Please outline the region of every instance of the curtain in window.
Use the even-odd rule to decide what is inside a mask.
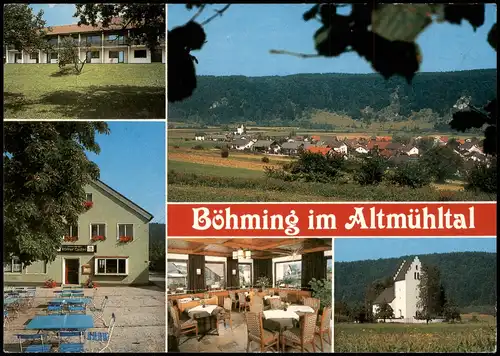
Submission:
[[[321,279],[326,278],[326,269],[327,271],[326,262],[327,262],[323,251],[311,253],[302,254],[302,264],[301,279],[302,290],[310,290],[310,286],[309,283],[313,278],[317,279]]]
[[[239,286],[239,276],[238,259],[227,258],[227,263],[227,289],[231,289],[238,288]],[[236,275],[233,275],[233,270],[236,270]]]
[[[205,281],[205,256],[201,255],[188,255],[188,289],[194,293],[204,291],[206,290]],[[201,270],[201,274],[199,276],[197,273],[197,269]]]
[[[268,277],[271,283],[272,283],[273,274],[272,273],[272,259],[254,259],[253,262],[253,284],[256,285],[257,280],[261,277]]]

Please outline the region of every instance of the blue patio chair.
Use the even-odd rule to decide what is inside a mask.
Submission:
[[[73,314],[84,313],[85,315],[86,309],[86,308],[84,304],[70,304],[69,303],[68,308],[69,313]]]
[[[47,307],[47,314],[63,314],[63,308],[62,304],[49,304]]]
[[[20,348],[20,352],[29,353],[49,353],[51,349],[51,345],[43,344],[43,334],[18,334],[17,337],[19,341]],[[42,342],[39,344],[33,344],[29,345],[23,349],[23,341],[33,342],[38,341]]]
[[[72,297],[72,293],[66,291],[62,291],[64,292],[60,292],[62,293],[60,294],[61,298],[70,298]]]
[[[109,323],[108,332],[95,332],[95,331],[87,333],[87,341],[93,343],[97,343],[101,345],[101,349],[97,352],[101,353],[108,349],[108,352],[112,352],[109,346],[113,332],[116,321],[116,318],[113,312]]]
[[[76,293],[72,293],[72,298],[82,298],[84,297],[84,293],[82,292],[78,292]]]
[[[59,346],[58,348],[60,353],[85,353],[84,342],[84,332],[80,331],[58,331]],[[74,338],[79,337],[79,342],[74,343],[70,342],[63,342],[63,338]]]

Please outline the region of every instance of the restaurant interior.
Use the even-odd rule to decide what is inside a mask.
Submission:
[[[332,352],[332,238],[169,238],[167,252],[168,352]]]

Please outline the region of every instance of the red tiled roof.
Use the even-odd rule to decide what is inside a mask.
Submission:
[[[393,156],[393,153],[391,151],[384,149],[379,152],[380,155],[385,157],[389,157]]]
[[[370,141],[367,146],[368,149],[370,150],[374,148],[376,145],[381,150],[385,149],[391,142],[383,141]]]
[[[393,139],[389,136],[384,136],[380,137],[376,137],[378,138],[375,140],[380,141],[390,141]]]
[[[440,141],[445,143],[448,142],[448,137],[446,136],[441,136],[440,139]]]
[[[85,25],[78,26],[77,24],[64,25],[58,26],[51,26],[51,31],[47,33],[48,35],[69,34],[74,33],[95,32],[99,32],[103,30],[120,30],[123,26],[121,18],[113,18],[110,25],[106,28],[102,28],[102,23],[98,23],[96,27]],[[129,25],[125,28],[130,29],[134,27]]]
[[[311,139],[317,141],[321,140],[320,139],[320,136],[316,135],[314,135],[310,136]]]
[[[327,147],[309,146],[306,150],[312,153],[320,153],[324,155],[331,151],[331,148]]]

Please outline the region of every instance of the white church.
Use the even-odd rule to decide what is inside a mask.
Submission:
[[[389,304],[392,308],[396,319],[390,321],[397,321],[405,323],[415,323],[420,321],[415,318],[417,310],[417,307],[421,269],[422,265],[418,257],[416,257],[412,260],[404,260],[397,271],[394,277],[394,285],[384,290],[375,300],[373,306],[373,314],[377,313],[381,304],[385,302]]]

